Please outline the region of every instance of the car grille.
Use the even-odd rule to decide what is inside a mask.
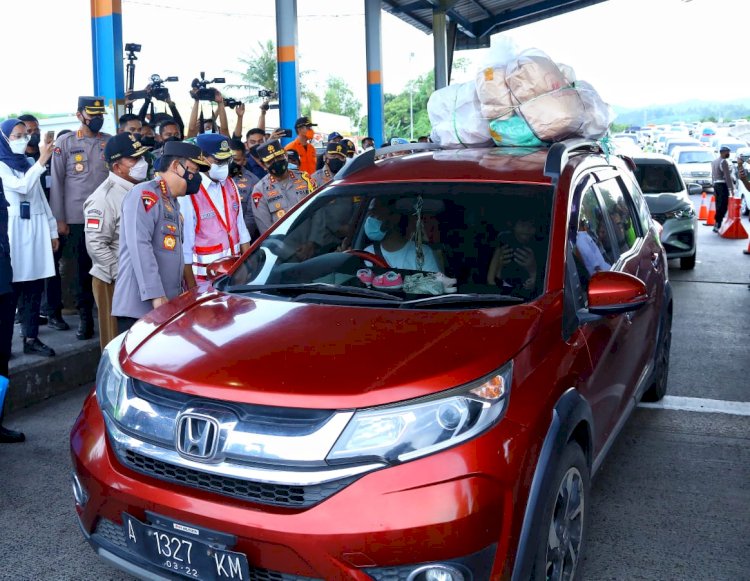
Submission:
[[[356,476],[315,485],[297,486],[256,482],[208,473],[171,464],[142,455],[130,450],[126,450],[123,459],[127,466],[146,475],[231,497],[263,504],[295,508],[306,508],[316,504],[338,492],[356,480]]]
[[[102,540],[126,553],[134,555],[127,543],[124,532],[121,526],[108,519],[100,519],[93,535],[96,541],[101,542]],[[318,579],[282,573],[264,569],[255,569],[251,568],[249,572],[249,581],[323,581]]]
[[[701,178],[706,178],[710,175],[710,171],[692,171],[690,175],[692,176],[690,177]]]

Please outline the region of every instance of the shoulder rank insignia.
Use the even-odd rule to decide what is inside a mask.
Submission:
[[[157,195],[153,192],[147,191],[143,191],[141,195],[142,202],[146,211],[149,212],[152,207],[157,204],[158,200]]]

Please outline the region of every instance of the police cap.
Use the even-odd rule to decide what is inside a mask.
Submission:
[[[162,157],[176,157],[189,159],[198,165],[206,167],[210,166],[203,156],[200,147],[191,143],[176,141],[172,141],[165,143],[162,149]]]
[[[105,113],[104,98],[96,96],[80,96],[78,99],[78,111],[83,111],[89,115],[101,115]]]
[[[197,136],[196,141],[196,145],[202,150],[204,155],[213,157],[218,160],[224,160],[232,157],[232,151],[229,144],[229,139],[221,134],[211,133],[204,133]]]
[[[256,150],[258,158],[264,163],[270,163],[274,158],[286,156],[286,152],[283,148],[278,140],[274,140],[258,146]]]
[[[348,156],[356,154],[356,147],[353,141],[352,141],[348,139],[344,139],[341,143],[344,145],[345,151],[345,155]]]
[[[731,150],[729,147],[725,146],[721,146],[719,151],[722,152],[731,152]]]
[[[317,126],[317,124],[311,123],[310,119],[306,116],[305,116],[298,118],[295,123],[295,129],[302,126]]]
[[[139,157],[148,151],[148,147],[145,146],[130,133],[125,132],[115,135],[108,140],[105,146],[104,154],[106,162],[111,164],[117,160],[126,157]]]
[[[346,155],[346,147],[343,142],[328,142],[326,149],[326,153],[330,155],[340,155],[343,159]]]

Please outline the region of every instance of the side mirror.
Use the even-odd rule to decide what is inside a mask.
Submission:
[[[688,193],[691,195],[698,195],[702,193],[703,189],[701,185],[693,183],[689,184],[688,185]]]
[[[238,259],[237,257],[223,257],[209,264],[206,269],[206,275],[209,280],[213,282],[222,276],[228,274],[232,268],[236,263]]]
[[[639,279],[627,273],[606,271],[594,273],[589,283],[588,294],[589,313],[606,316],[634,311],[646,304],[648,300],[648,294],[645,284]]]

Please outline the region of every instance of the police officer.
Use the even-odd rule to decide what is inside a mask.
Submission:
[[[327,146],[324,158],[324,167],[314,173],[312,178],[317,187],[321,187],[331,181],[337,172],[340,171],[346,162],[345,145],[340,142],[329,142]]]
[[[348,139],[344,139],[340,142],[344,145],[344,151],[346,158],[350,159],[354,157],[357,153],[356,146],[352,140]]]
[[[159,178],[136,185],[125,195],[121,211],[119,261],[111,314],[117,318],[119,333],[127,330],[140,318],[182,292],[183,286],[190,288],[195,285],[191,265],[184,265],[182,246],[183,228],[177,199],[182,196],[196,194],[201,188],[200,167],[207,165],[198,146],[182,142],[168,142],[164,147]]]
[[[251,196],[252,202],[252,209],[256,224],[262,234],[268,229],[302,199],[315,189],[314,182],[307,173],[297,170],[289,170],[287,156],[279,141],[275,140],[262,145],[257,148],[258,156],[269,172],[254,188]]]
[[[93,294],[97,305],[99,326],[100,346],[102,350],[117,334],[117,321],[111,314],[113,297],[118,265],[120,213],[123,200],[130,189],[136,184],[146,180],[149,167],[144,155],[149,150],[130,133],[126,132],[112,137],[107,143],[105,149],[105,158],[109,168],[109,176],[89,197],[84,204],[85,232],[86,246],[93,265],[91,270]]]
[[[254,219],[250,205],[251,194],[254,187],[259,181],[259,177],[247,168],[247,154],[243,142],[237,139],[231,139],[229,143],[232,153],[232,160],[230,164],[229,174],[236,184],[241,201],[242,213],[244,221],[252,239],[257,238],[259,232]]]
[[[86,199],[107,177],[108,172],[104,159],[105,144],[110,135],[100,132],[104,119],[104,101],[102,97],[79,97],[76,116],[82,124],[78,131],[65,134],[57,139],[52,158],[52,178],[49,204],[58,223],[58,228],[64,252],[70,252],[76,265],[75,284],[76,304],[80,317],[80,323],[76,335],[80,341],[93,337],[94,330],[92,310],[94,302],[91,284],[91,261],[85,247],[83,207]],[[58,316],[63,306],[59,303],[48,307]]]

